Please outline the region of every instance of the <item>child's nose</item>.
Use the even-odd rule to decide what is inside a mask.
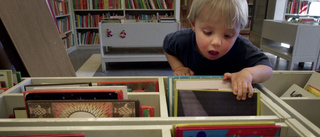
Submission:
[[[217,37],[213,37],[211,40],[211,45],[214,46],[221,46],[221,38]]]

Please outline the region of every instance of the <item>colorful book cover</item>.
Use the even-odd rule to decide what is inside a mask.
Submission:
[[[137,100],[27,100],[26,105],[29,118],[95,118],[116,117],[140,117],[140,102]]]
[[[0,88],[9,88],[13,87],[13,79],[12,70],[0,70]]]
[[[154,117],[155,113],[155,107],[153,106],[140,106],[140,117]]]
[[[175,90],[174,111],[174,117],[181,116],[255,116],[260,115],[260,91],[254,91],[252,98],[247,98],[246,100],[238,101],[232,91],[233,90],[199,90],[182,89],[178,90]]]
[[[259,137],[265,136],[270,137],[278,137],[280,136],[281,126],[279,125],[256,125],[252,126],[220,126],[194,127],[177,127],[175,130],[175,137],[199,137],[199,136],[203,137],[207,136],[222,137],[233,137],[237,136],[244,137],[246,136]]]
[[[97,85],[100,86],[113,86],[120,85],[127,86],[129,92],[135,90],[144,90],[146,92],[159,92],[159,85],[157,80],[139,80],[137,81],[105,81],[97,82]]]
[[[58,133],[56,134],[37,134],[21,135],[14,135],[4,136],[0,136],[1,137],[85,137],[85,133]]]
[[[240,134],[232,134],[235,133],[233,128],[232,131],[227,128],[229,127],[235,127],[239,129],[243,132],[239,132],[237,133],[249,133],[245,130],[241,129],[241,127],[246,127],[246,126],[250,127],[254,127],[263,126],[258,128],[262,129],[260,128],[266,129],[273,128],[267,131],[274,132],[276,128],[277,129],[275,135],[279,135],[280,133],[281,126],[275,124],[275,122],[271,121],[252,121],[250,122],[225,122],[205,123],[191,123],[173,124],[172,129],[172,133],[174,137],[197,137],[203,135],[216,137],[217,136],[223,136],[223,137],[227,136],[231,136],[236,135],[235,136],[239,135],[240,137]],[[257,132],[253,132],[253,134],[259,133]],[[224,130],[220,130],[223,128],[224,128]],[[216,128],[220,128],[220,129],[218,129]],[[270,128],[265,128],[268,127]],[[189,132],[184,132],[187,131]]]

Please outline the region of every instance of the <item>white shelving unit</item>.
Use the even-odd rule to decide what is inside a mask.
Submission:
[[[275,55],[279,57],[289,61],[288,69],[291,70],[293,69],[293,64],[297,62],[313,62],[312,70],[315,70],[318,64],[319,51],[320,45],[320,27],[312,25],[306,24],[291,23],[289,22],[278,20],[265,20],[263,24],[262,35],[260,49],[264,51]],[[281,43],[289,44],[291,46],[288,48],[281,46]]]
[[[163,52],[162,45],[164,39],[166,35],[179,29],[179,23],[100,23],[99,32],[102,32],[100,36],[101,50],[102,73],[106,71],[106,62],[135,62],[158,61],[166,61],[166,58]],[[126,33],[124,38],[119,37],[122,31]],[[112,36],[107,37],[107,30],[111,31]]]
[[[36,134],[42,134],[62,132],[65,133],[83,132],[86,136],[93,137],[97,137],[105,134],[114,136],[123,137],[129,136],[136,137],[141,136],[168,137],[172,136],[171,132],[173,124],[184,123],[196,123],[229,122],[239,122],[268,121],[272,121],[281,126],[280,137],[293,136],[304,136],[308,137],[319,136],[319,134],[316,134],[309,130],[308,125],[303,125],[301,122],[294,118],[276,104],[271,97],[266,96],[262,91],[260,101],[261,112],[259,116],[214,116],[192,117],[172,117],[168,116],[166,94],[167,84],[168,80],[167,77],[160,77],[151,76],[147,77],[87,77],[38,77],[26,78],[21,82],[0,95],[0,135],[13,135]],[[23,97],[24,85],[47,83],[91,82],[93,86],[97,86],[97,82],[102,81],[118,81],[121,80],[127,81],[134,80],[158,80],[159,84],[159,92],[152,92],[128,93],[128,99],[139,99],[142,106],[143,105],[151,105],[155,106],[155,117],[140,117],[134,118],[130,117],[110,118],[35,118],[11,119],[7,118],[12,112],[13,108],[25,106]]]

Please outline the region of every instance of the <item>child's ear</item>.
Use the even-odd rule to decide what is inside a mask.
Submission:
[[[190,24],[193,31],[195,31],[195,24],[196,23],[192,22]]]

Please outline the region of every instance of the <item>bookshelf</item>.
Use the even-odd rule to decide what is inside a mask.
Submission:
[[[248,39],[249,39],[249,36],[252,22],[253,14],[255,10],[254,7],[255,0],[247,0],[248,6],[248,22],[246,26],[240,31],[240,34]]]
[[[319,65],[318,61],[320,44],[319,40],[320,38],[320,27],[316,25],[304,24],[294,23],[281,20],[264,20],[262,32],[261,42],[260,49],[266,52],[268,52],[289,61],[288,69],[291,70],[293,69],[293,64],[297,62],[313,62],[312,70],[315,70]],[[283,46],[283,42],[288,45],[287,47]]]
[[[47,0],[47,3],[55,22],[63,42],[66,50],[68,54],[75,50],[76,48],[74,45],[74,36],[73,29],[71,23],[73,22],[71,10],[71,5],[70,7],[71,2],[70,1],[72,0]]]
[[[99,31],[99,27],[98,23],[104,18],[120,18],[128,20],[132,22],[140,22],[156,20],[160,18],[171,18],[179,20],[179,11],[176,11],[179,1],[173,0],[164,0],[160,1],[154,0],[137,0],[133,1],[125,0],[72,0],[72,9],[74,16],[74,23],[72,23],[74,30],[77,49],[100,49]],[[167,4],[163,5],[164,1]],[[155,3],[159,1],[161,3]]]
[[[301,18],[314,18],[315,23],[316,22],[319,22],[320,14],[319,5],[320,7],[320,1],[318,0],[288,0],[286,1],[285,14],[284,19],[287,21],[301,21]]]
[[[137,77],[81,77],[67,77],[63,78],[59,77],[37,77],[25,78],[22,82],[0,95],[0,135],[19,135],[26,134],[64,132],[62,133],[75,132],[84,132],[88,136],[97,137],[103,134],[113,135],[119,137],[125,137],[129,136],[136,137],[144,136],[165,137],[171,137],[172,124],[185,123],[208,123],[231,122],[245,122],[268,121],[272,121],[282,126],[281,132],[281,136],[319,136],[319,128],[315,126],[314,130],[310,129],[311,124],[304,124],[304,122],[311,122],[307,119],[300,123],[300,118],[292,118],[289,114],[294,110],[289,106],[285,107],[286,111],[273,102],[274,98],[267,96],[262,91],[260,96],[261,106],[261,115],[255,116],[212,116],[190,117],[169,117],[167,109],[167,102],[166,95],[168,87],[168,77],[149,76],[145,77]],[[155,117],[140,117],[136,118],[128,117],[106,118],[43,118],[37,119],[35,118],[9,119],[8,115],[12,114],[13,108],[25,106],[23,97],[24,85],[52,83],[92,82],[92,86],[97,86],[97,82],[102,81],[118,81],[121,80],[128,81],[133,80],[157,80],[159,83],[159,92],[134,92],[128,93],[128,99],[139,99],[142,105],[154,105],[157,111],[155,111]],[[299,114],[297,111],[293,114]]]

